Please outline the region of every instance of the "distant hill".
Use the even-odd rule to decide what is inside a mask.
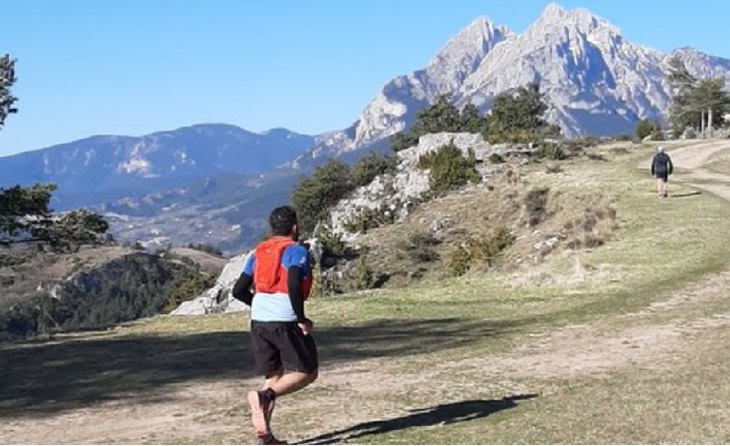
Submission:
[[[101,328],[121,322],[166,312],[210,286],[221,271],[226,262],[221,258],[202,252],[189,249],[177,249],[157,255],[120,247],[84,247],[73,253],[38,252],[32,249],[4,251],[0,257],[0,281],[4,287],[0,298],[0,341],[56,330],[74,330],[86,328]]]
[[[0,187],[19,183],[25,185],[35,182],[52,182],[59,185],[55,206],[61,210],[84,205],[98,204],[124,197],[142,195],[186,186],[201,179],[259,174],[274,169],[314,146],[316,137],[294,133],[285,129],[275,129],[259,134],[250,132],[235,126],[220,124],[207,124],[193,126],[136,137],[120,136],[96,136],[31,152],[0,158]]]
[[[119,136],[96,136],[31,152],[0,158],[0,187],[39,182],[52,182],[59,186],[52,203],[54,209],[60,211],[83,207],[89,207],[107,216],[112,225],[112,233],[121,241],[140,241],[153,246],[163,246],[168,244],[209,243],[225,249],[236,250],[259,237],[268,208],[273,204],[286,204],[296,176],[273,173],[277,168],[313,147],[318,137],[300,134],[284,129],[274,129],[258,134],[231,125],[204,124],[137,137]]]

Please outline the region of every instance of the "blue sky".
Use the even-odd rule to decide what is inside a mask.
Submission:
[[[316,133],[342,128],[354,121],[384,83],[394,76],[422,68],[446,41],[476,17],[487,16],[519,33],[538,17],[549,1],[530,0],[374,0],[360,1],[330,0],[196,0],[0,0],[3,15],[0,30],[0,54],[9,53],[17,60],[18,81],[13,91],[19,98],[19,114],[9,117],[0,133],[0,156],[99,134],[138,135],[197,123],[225,122],[258,132],[274,127],[286,127],[302,133]],[[630,40],[665,51],[687,44],[719,56],[730,57],[730,40],[723,38],[730,9],[729,1],[562,0],[557,2],[566,7],[584,7],[616,24]],[[705,15],[699,11],[699,4],[713,12]]]

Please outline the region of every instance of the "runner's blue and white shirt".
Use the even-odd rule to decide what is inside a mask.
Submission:
[[[263,322],[292,322],[297,321],[297,317],[292,307],[289,295],[285,293],[261,293],[257,292],[254,296],[251,308],[251,320]],[[309,257],[309,253],[306,247],[295,243],[285,249],[282,255],[281,264],[286,272],[292,266],[296,266],[302,269],[304,277],[311,277],[312,272]],[[255,252],[251,252],[245,260],[244,265],[243,272],[252,277],[254,276],[256,258],[255,257]]]

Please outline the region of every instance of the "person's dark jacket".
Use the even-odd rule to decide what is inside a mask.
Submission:
[[[660,152],[655,155],[652,161],[651,170],[651,175],[666,174],[673,174],[673,165],[671,159],[668,154],[664,152]]]

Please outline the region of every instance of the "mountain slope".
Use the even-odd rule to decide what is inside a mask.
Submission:
[[[689,71],[695,76],[699,78],[723,78],[730,84],[730,59],[718,57],[706,54],[691,47],[682,47],[672,52],[672,55],[678,57],[683,60]]]
[[[673,55],[679,56],[697,78],[722,77],[730,80],[730,60],[708,55],[690,48],[679,49],[669,55],[628,41],[615,26],[583,9],[568,10],[552,3],[530,27],[518,35],[483,18],[476,20],[450,41],[429,63],[426,69],[390,81],[364,110],[353,126],[332,135],[299,161],[312,157],[336,156],[369,145],[386,145],[385,138],[409,127],[420,109],[434,102],[439,94],[449,94],[460,106],[470,102],[487,112],[495,95],[532,82],[539,82],[552,106],[548,113],[549,120],[560,125],[565,136],[596,135],[609,135],[632,132],[637,122],[642,118],[662,119],[669,110],[670,92],[665,73],[668,59]]]
[[[615,27],[585,10],[568,11],[551,4],[542,16],[523,33],[496,49],[457,92],[461,103],[472,102],[483,107],[495,94],[531,82],[539,82],[552,106],[550,113],[551,120],[560,124],[567,135],[587,134],[602,135],[628,132],[641,117],[658,118],[670,99],[662,66],[664,57],[661,53],[627,42]]]
[[[192,126],[138,137],[110,136],[95,136],[86,139],[0,159],[0,186],[38,182],[52,182],[59,185],[57,206],[61,208],[93,204],[131,195],[157,192],[182,186],[195,179],[229,174],[248,175],[270,171],[315,145],[315,137],[297,134],[285,129],[274,129],[259,135],[234,126],[218,124]]]

